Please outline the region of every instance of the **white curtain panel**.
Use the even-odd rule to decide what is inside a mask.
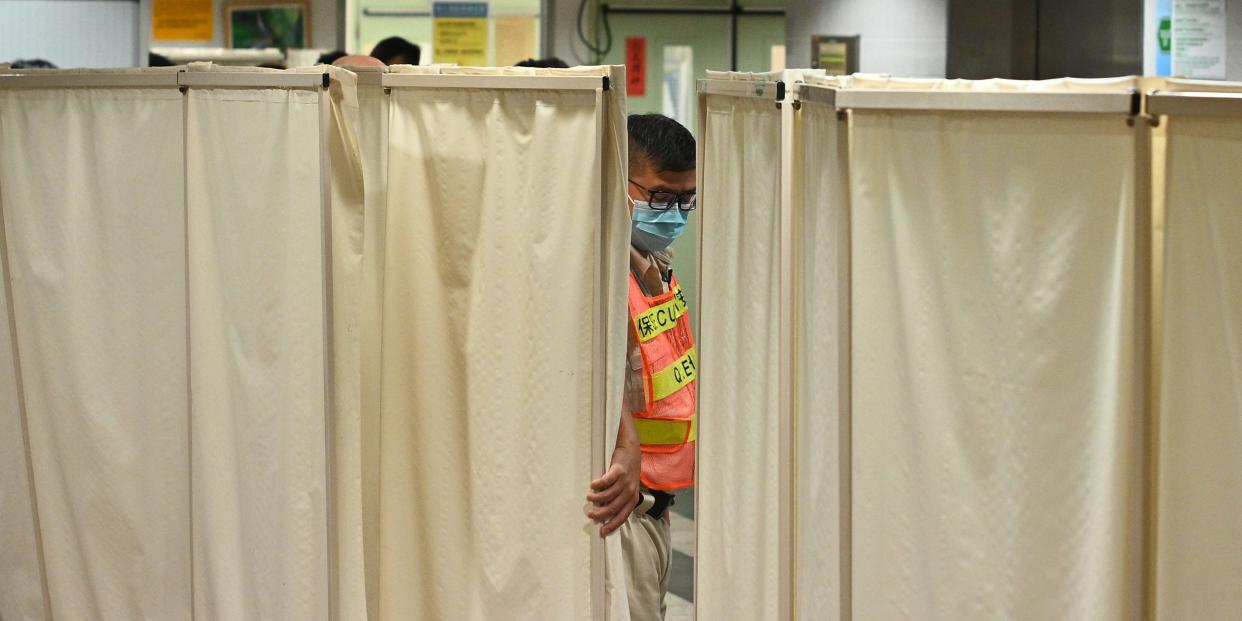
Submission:
[[[387,173],[388,99],[381,85],[379,72],[359,73],[357,137],[363,166],[365,190],[361,308],[362,383],[361,448],[362,510],[365,557],[365,580],[367,587],[367,609],[372,617],[378,614],[379,554],[380,409],[382,310]]]
[[[328,486],[336,485],[341,504],[360,504],[358,467],[336,463],[328,474],[329,455],[357,458],[358,414],[358,335],[355,304],[361,265],[361,169],[351,131],[343,124],[353,87],[336,83],[325,97],[319,91],[252,88],[190,88],[186,127],[191,384],[193,394],[192,449],[195,614],[200,617],[239,619],[321,619],[329,617],[329,590],[337,590],[342,619],[364,616],[362,593],[348,584],[361,572],[361,551],[339,548],[361,545],[361,516],[339,508],[335,513],[340,530],[329,532]],[[343,574],[330,577],[330,545]],[[332,182],[330,191],[321,183],[322,166]],[[359,532],[341,534],[352,524]]]
[[[331,84],[320,104],[323,121],[320,147],[321,171],[325,171],[329,187],[326,194],[331,238],[328,259],[331,265],[332,361],[331,374],[333,409],[330,418],[333,443],[328,453],[331,462],[329,478],[335,510],[329,544],[331,551],[332,589],[335,595],[330,612],[334,617],[347,620],[367,618],[366,556],[364,538],[366,474],[364,468],[362,409],[362,327],[366,322],[363,316],[365,211],[366,205],[364,166],[357,134],[360,114],[355,75],[330,67]]]
[[[702,218],[699,347],[701,354],[699,439],[697,449],[696,525],[697,529],[696,613],[700,619],[775,619],[779,606],[779,392],[779,309],[781,113],[772,99],[707,95],[701,123],[700,209],[693,217]]]
[[[386,240],[383,297],[380,615],[391,619],[588,619],[602,609],[603,558],[596,528],[584,517],[585,497],[593,472],[593,455],[603,452],[605,397],[610,428],[618,421],[625,333],[625,267],[628,230],[624,199],[624,106],[617,91],[475,88],[393,88],[390,98]],[[608,68],[552,73],[608,75]],[[604,373],[600,355],[617,359]]]
[[[794,488],[793,492],[796,619],[838,619],[840,610],[841,504],[840,430],[842,297],[840,287],[847,225],[848,189],[843,147],[846,137],[833,106],[806,100],[793,115],[794,183],[795,286],[794,353]]]
[[[7,516],[28,512],[30,497],[21,495],[26,450],[31,456],[51,609],[46,618],[75,619],[188,618],[190,611],[189,476],[184,209],[182,174],[182,95],[174,88],[158,89],[0,89],[0,192],[11,280],[10,308],[20,360],[29,445],[22,451],[20,436],[12,436],[11,390],[0,397],[4,415],[4,539],[2,596],[4,618],[43,618],[41,585],[31,582],[29,518]],[[1,382],[12,385],[7,364]]]
[[[1242,594],[1237,587],[1237,577],[1242,574],[1242,405],[1242,212],[1239,207],[1242,185],[1236,170],[1242,158],[1242,132],[1235,118],[1168,117],[1168,159],[1163,332],[1159,449],[1156,619],[1232,619],[1242,614]]]
[[[1138,407],[1134,400],[1134,248],[1136,135],[1121,116],[853,111],[851,117],[853,384],[853,613],[855,619],[1128,619],[1138,614],[1141,526],[1138,488],[1140,456]]]
[[[24,431],[20,404],[14,343],[10,326],[11,315],[6,286],[0,281],[0,618],[39,620],[48,619],[43,596],[43,581],[36,533]],[[4,247],[3,219],[0,213],[0,262],[8,259]],[[8,279],[0,271],[0,278]]]

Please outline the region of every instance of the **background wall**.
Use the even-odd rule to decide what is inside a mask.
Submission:
[[[1029,79],[1065,77],[1107,77],[1142,73],[1144,17],[1143,0],[1098,0],[1088,3],[1071,0],[949,0],[947,76],[953,78],[984,79],[994,77]]]
[[[1226,63],[1227,79],[1231,81],[1242,81],[1242,0],[1227,0],[1227,35],[1228,39],[1227,48],[1227,58]]]
[[[0,63],[20,59],[41,58],[62,67],[101,67],[134,66],[143,47],[140,38],[141,6],[137,0],[0,0]]]
[[[344,24],[341,13],[345,0],[308,0],[310,4],[310,47],[330,50],[342,47],[344,34]],[[152,45],[220,47],[224,47],[224,28],[222,10],[224,3],[236,0],[213,0],[213,13],[215,17],[214,38],[210,41],[168,41],[164,40],[154,41]]]
[[[948,0],[790,0],[787,4],[787,63],[789,67],[810,67],[810,39],[813,34],[861,35],[860,52],[860,71],[877,72],[912,77],[944,77],[946,64]]]

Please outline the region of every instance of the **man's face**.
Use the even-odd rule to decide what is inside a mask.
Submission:
[[[654,170],[654,166],[644,165],[636,166],[637,170],[631,169],[629,177],[628,190],[630,198],[636,201],[650,201],[650,192],[671,192],[679,194],[686,194],[696,192],[696,171],[692,169],[687,171],[675,172]],[[632,202],[630,208],[632,214],[633,206]]]

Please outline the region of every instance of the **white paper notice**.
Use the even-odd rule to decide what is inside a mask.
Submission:
[[[1209,79],[1226,79],[1226,27],[1225,0],[1174,0],[1172,15],[1172,72],[1174,76]]]
[[[663,90],[663,114],[676,120],[687,127],[693,127],[692,110],[692,102],[696,102],[693,62],[693,46],[663,46],[664,69]]]

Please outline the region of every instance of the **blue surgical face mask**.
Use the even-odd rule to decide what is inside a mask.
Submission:
[[[630,199],[634,206],[632,218],[633,224],[631,242],[637,249],[648,252],[664,251],[672,242],[682,235],[687,224],[688,214],[675,207],[665,210],[652,209],[649,202]]]

